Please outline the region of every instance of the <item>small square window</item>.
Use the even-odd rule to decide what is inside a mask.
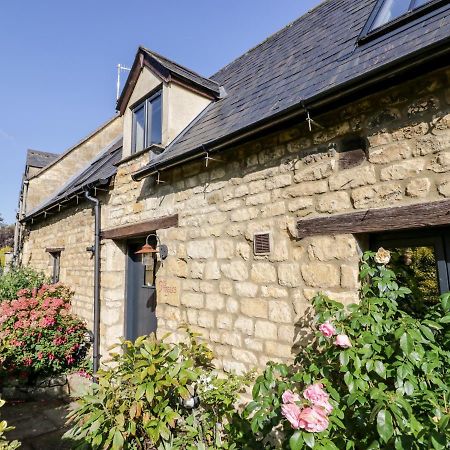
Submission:
[[[148,147],[153,144],[161,144],[162,138],[162,96],[160,91],[158,93],[147,99],[133,109],[132,138],[132,153],[138,152]]]

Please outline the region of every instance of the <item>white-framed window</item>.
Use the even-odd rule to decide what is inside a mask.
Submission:
[[[158,92],[145,100],[133,108],[132,113],[132,153],[138,152],[148,147],[153,144],[161,144],[162,140],[162,94],[160,90]]]

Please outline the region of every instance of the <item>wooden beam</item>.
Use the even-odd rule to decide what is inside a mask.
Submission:
[[[343,234],[349,233],[353,234],[408,229],[412,229],[450,224],[450,200],[440,201],[385,208],[373,209],[337,215],[307,219],[300,219],[297,223],[298,237],[301,238],[309,236],[320,235]]]
[[[101,236],[102,239],[112,239],[117,240],[140,236],[145,236],[145,235],[158,230],[178,226],[178,214],[167,216],[147,221],[119,227],[102,231]]]
[[[54,248],[47,248],[46,247],[45,252],[52,253],[56,253],[64,251],[66,249],[63,247],[56,247]]]

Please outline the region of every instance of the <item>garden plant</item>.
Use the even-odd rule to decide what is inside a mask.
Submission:
[[[381,248],[377,253],[368,252],[363,255],[360,276],[362,284],[360,304],[346,307],[322,295],[317,296],[313,303],[316,313],[316,339],[298,355],[294,365],[270,364],[253,386],[253,401],[247,405],[244,415],[251,423],[253,435],[247,448],[278,448],[294,450],[308,448],[328,450],[337,449],[405,449],[449,449],[450,440],[450,294],[443,295],[438,303],[414,315],[409,308],[403,309],[405,299],[410,293],[409,289],[398,284],[395,273],[387,267],[391,253]]]
[[[17,292],[23,289],[27,289],[31,290],[35,288],[40,288],[41,286],[49,281],[44,273],[28,267],[13,267],[6,273],[0,276],[0,303],[5,300],[15,300],[17,297]]]
[[[187,342],[176,345],[166,342],[166,337],[159,341],[153,336],[140,337],[135,342],[122,341],[117,353],[112,353],[112,363],[109,369],[98,372],[98,384],[93,384],[93,393],[80,399],[78,406],[69,419],[75,424],[65,437],[78,441],[78,448],[107,449],[134,449],[161,450],[184,449],[188,450],[239,449],[231,441],[230,427],[236,412],[236,403],[240,390],[249,379],[233,375],[221,378],[213,369],[212,362],[213,354],[206,345],[198,341],[198,335],[187,330]]]
[[[85,358],[89,345],[89,339],[85,323],[70,312],[72,293],[69,289],[59,284],[54,285],[44,285],[37,289],[21,289],[14,300],[4,300],[0,305],[0,375],[5,376],[20,376],[26,379],[31,383],[35,381],[37,377],[63,373],[85,365]]]

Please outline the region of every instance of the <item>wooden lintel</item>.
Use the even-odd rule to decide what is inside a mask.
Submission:
[[[450,200],[439,201],[401,206],[366,210],[343,214],[307,219],[300,219],[297,223],[298,237],[301,238],[314,235],[351,234],[365,233],[386,231],[408,229],[413,229],[450,224]]]
[[[102,239],[110,239],[117,240],[146,235],[157,230],[167,228],[178,226],[178,214],[167,216],[147,221],[119,227],[102,231],[101,235]]]
[[[66,249],[63,247],[57,247],[53,248],[46,248],[45,251],[49,253],[58,253],[63,251]]]

